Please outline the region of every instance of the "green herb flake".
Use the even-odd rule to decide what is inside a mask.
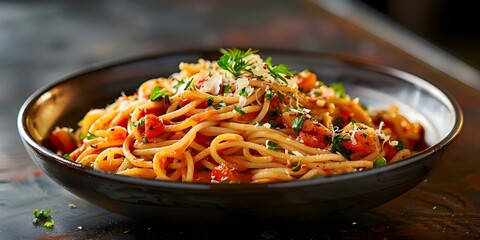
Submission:
[[[36,209],[34,211],[34,216],[37,218],[41,219],[45,219],[49,217],[50,217],[50,213],[51,213],[50,209],[45,210],[43,209],[40,210]]]
[[[50,229],[54,227],[54,221],[52,220],[50,221],[46,221],[43,226],[46,228],[49,228]]]
[[[380,166],[385,165],[387,164],[387,160],[383,157],[379,157],[381,158],[377,158],[374,163],[375,166]]]
[[[212,96],[208,96],[207,99],[207,104],[208,106],[212,106],[212,105],[214,101],[213,97]]]
[[[301,161],[296,161],[298,162],[294,162],[292,165],[292,171],[297,172],[301,169]]]
[[[73,135],[72,132],[74,130],[70,129],[69,130],[68,132],[67,130],[67,135],[72,142],[76,143],[77,141]]]
[[[159,101],[163,100],[163,98],[168,92],[168,90],[167,89],[163,89],[158,86],[155,86],[152,91],[150,95],[150,100],[153,101]]]
[[[276,121],[272,119],[268,120],[267,123],[269,123],[272,129],[273,128],[277,127]]]
[[[333,89],[337,97],[341,98],[345,98],[347,96],[345,92],[343,84],[340,82],[337,83],[333,83],[328,86]]]
[[[266,144],[267,149],[273,150],[277,150],[279,149],[279,145],[276,143],[272,141],[268,140],[267,139]]]
[[[45,221],[44,226],[46,228],[51,228],[54,226],[54,222],[53,220],[47,221],[47,219],[51,218],[51,214],[50,209],[45,210],[43,209],[40,210],[36,209],[34,211],[34,215],[35,217],[32,221],[33,224],[38,225],[40,222]]]
[[[88,132],[86,136],[80,134],[79,138],[83,140],[85,139],[89,140],[99,137],[95,135],[90,132]]]
[[[139,119],[141,120],[136,121],[132,121],[131,124],[134,127],[140,128],[139,129],[143,127],[145,123],[145,119],[143,118]]]
[[[187,90],[191,87],[193,87],[192,83],[194,78],[192,77],[189,81],[189,83],[188,81],[184,89]]]
[[[69,156],[71,155],[67,153],[63,155],[63,158],[68,160],[72,160],[71,156]]]
[[[225,102],[223,100],[221,101],[217,104],[216,105],[212,105],[213,108],[217,110],[221,109],[222,108],[227,106]]]
[[[241,114],[242,115],[246,114],[245,113],[240,107],[234,105],[234,110]]]
[[[275,91],[272,89],[269,88],[266,90],[265,97],[267,100],[271,100],[275,95]]]
[[[298,117],[294,119],[292,123],[292,129],[296,132],[298,132],[302,127],[306,119],[302,117]]]
[[[165,95],[165,102],[168,106],[169,105],[171,104],[170,100],[170,96],[169,95]]]
[[[355,152],[350,149],[348,149],[341,143],[345,141],[350,141],[350,139],[346,138],[348,134],[344,134],[342,135],[335,136],[332,142],[332,148],[334,151],[339,153],[348,160],[351,160],[350,156]]]
[[[183,80],[179,80],[175,79],[177,81],[176,85],[174,85],[175,90],[176,88],[176,92],[178,92],[178,88],[183,84],[186,82]]]
[[[274,109],[276,110],[268,110],[267,113],[268,116],[274,116],[272,117],[277,116],[281,116],[281,110],[278,108]]]
[[[239,91],[239,95],[241,96],[243,96],[247,97],[248,95],[248,91],[244,88],[243,88]]]
[[[265,63],[270,74],[273,77],[280,80],[287,85],[288,85],[288,83],[285,78],[281,74],[285,75],[287,77],[294,77],[294,75],[293,73],[289,71],[287,66],[283,64],[280,64],[276,66],[273,65],[271,61],[271,57],[268,57],[265,61]]]
[[[402,150],[403,148],[404,150],[404,145],[402,141],[398,140],[397,142],[398,142],[396,146],[393,147],[398,151]]]
[[[231,93],[231,90],[230,87],[231,89],[230,85],[223,85],[222,89],[222,93]]]
[[[142,136],[142,142],[144,143],[148,143],[148,139],[144,136]]]

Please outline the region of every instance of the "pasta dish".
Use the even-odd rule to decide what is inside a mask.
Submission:
[[[195,63],[179,63],[179,71],[168,76],[144,81],[132,95],[121,94],[114,102],[104,108],[90,110],[79,123],[79,128],[56,127],[48,139],[48,146],[66,159],[97,169],[123,175],[150,179],[191,182],[232,183],[246,182],[253,183],[287,181],[314,178],[361,171],[403,160],[425,147],[423,127],[406,119],[395,106],[385,109],[372,109],[363,105],[360,99],[349,97],[341,83],[324,84],[311,70],[293,71],[283,64],[274,65],[271,58],[263,59],[255,50],[221,49],[222,56],[216,61],[200,59]]]

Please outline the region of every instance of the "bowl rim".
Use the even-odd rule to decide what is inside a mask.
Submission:
[[[464,119],[460,105],[450,93],[443,88],[427,80],[407,72],[362,57],[342,54],[298,50],[259,48],[263,52],[291,55],[305,55],[322,59],[334,60],[342,64],[354,66],[363,70],[393,76],[418,86],[441,100],[454,114],[454,123],[452,129],[439,141],[409,158],[395,163],[362,171],[319,178],[283,182],[226,184],[210,183],[170,181],[153,180],[121,175],[87,167],[80,164],[63,158],[48,149],[35,140],[28,130],[26,119],[29,111],[42,95],[55,87],[75,78],[95,72],[143,61],[190,54],[206,55],[211,54],[218,54],[218,49],[193,49],[151,53],[92,65],[83,69],[59,78],[33,92],[25,101],[20,108],[17,119],[17,127],[23,142],[48,157],[48,160],[42,159],[44,161],[50,161],[54,164],[58,164],[85,173],[90,176],[128,184],[146,187],[171,189],[210,190],[234,191],[247,188],[252,190],[263,189],[276,189],[306,187],[314,185],[329,184],[336,182],[350,181],[354,179],[380,174],[411,165],[434,153],[452,142],[460,134]]]

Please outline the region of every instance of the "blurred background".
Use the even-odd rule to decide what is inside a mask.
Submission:
[[[424,0],[420,1],[414,0],[361,0],[367,5],[403,27],[429,41],[466,62],[477,69],[480,69],[480,33],[477,3],[476,1],[458,0]]]

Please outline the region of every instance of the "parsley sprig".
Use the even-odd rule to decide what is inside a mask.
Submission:
[[[150,95],[150,100],[153,101],[159,101],[163,100],[163,97],[169,95],[165,95],[169,92],[168,91],[167,89],[163,89],[158,86],[155,86],[152,91]]]
[[[81,134],[79,136],[80,139],[82,140],[86,139],[89,140],[99,137],[90,132],[88,132],[86,136]]]
[[[258,51],[250,49],[246,50],[248,51],[243,51],[239,49],[234,48],[230,49],[230,48],[225,49],[221,48],[220,51],[223,54],[217,62],[218,66],[222,67],[221,68],[230,72],[236,77],[237,77],[241,76],[246,69],[247,67],[251,65],[251,63],[247,62],[244,58],[249,55]]]
[[[340,82],[337,83],[333,83],[328,86],[333,89],[337,97],[341,98],[345,98],[347,96],[345,92],[343,84]]]
[[[306,119],[301,116],[296,118],[295,118],[292,123],[292,129],[296,132],[298,132],[302,127],[306,120]]]
[[[284,76],[282,76],[282,74],[286,76],[287,77],[294,77],[294,73],[290,72],[287,66],[283,64],[278,64],[280,65],[274,66],[272,63],[272,58],[270,57],[268,57],[265,61],[267,68],[271,76],[275,78],[280,80],[287,85],[288,85],[288,83]]]

